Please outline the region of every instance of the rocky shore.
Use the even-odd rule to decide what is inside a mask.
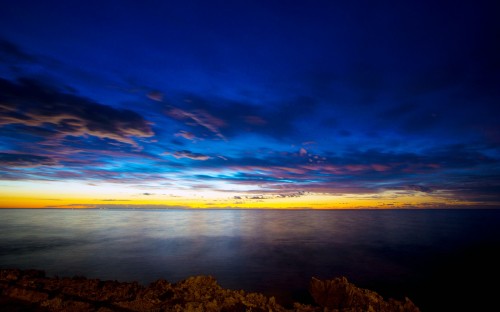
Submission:
[[[295,303],[292,308],[286,308],[277,303],[274,298],[257,293],[250,293],[240,290],[223,289],[212,276],[195,276],[173,284],[161,279],[152,283],[147,287],[134,282],[102,281],[98,279],[88,279],[84,277],[63,278],[55,277],[46,277],[44,271],[36,270],[2,269],[0,273],[0,311],[93,311],[104,312],[117,311],[122,312],[141,311],[271,311],[324,312],[328,311],[359,312],[363,311],[398,312],[414,312],[421,311],[407,298],[401,301],[391,299],[385,300],[375,292],[357,287],[342,277],[326,281],[312,278],[309,289],[317,305]]]

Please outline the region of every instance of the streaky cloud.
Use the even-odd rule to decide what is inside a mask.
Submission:
[[[53,159],[49,157],[45,156],[29,154],[17,153],[8,153],[0,152],[0,166],[19,167],[27,167],[48,166],[52,166],[57,165],[57,162]]]
[[[210,156],[198,153],[194,153],[190,151],[186,150],[181,150],[183,151],[176,151],[172,153],[166,152],[168,153],[165,154],[170,155],[178,159],[186,158],[194,160],[199,160],[203,161],[207,160],[211,158]]]
[[[0,78],[0,127],[13,124],[20,124],[33,127],[47,127],[53,129],[60,136],[84,136],[89,135],[104,139],[109,139],[136,146],[135,138],[146,138],[154,135],[149,122],[136,112],[126,109],[118,109],[102,104],[97,103],[89,99],[80,96],[69,94],[35,80],[25,78],[19,79],[16,83]]]

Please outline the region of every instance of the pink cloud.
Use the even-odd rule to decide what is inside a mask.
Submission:
[[[371,166],[375,171],[382,172],[390,170],[391,168],[390,166],[379,164],[372,164]]]
[[[265,120],[261,117],[260,116],[248,115],[249,116],[244,116],[244,118],[245,122],[252,125],[259,126],[267,124],[267,121]]]
[[[146,96],[150,99],[154,101],[161,102],[163,101],[163,93],[162,93],[158,91],[152,91],[146,94]]]
[[[307,156],[307,150],[305,148],[301,148],[299,152],[299,154],[302,158],[303,157]]]
[[[225,136],[220,132],[219,128],[225,126],[225,122],[222,120],[213,116],[207,112],[203,110],[186,111],[179,108],[173,108],[168,111],[168,113],[171,117],[180,120],[187,120],[195,123],[193,125],[198,125],[204,127],[215,135],[223,140],[226,140]]]
[[[0,106],[0,126],[12,124],[22,124],[28,126],[42,127],[48,125],[56,125],[58,136],[84,136],[89,135],[105,139],[109,139],[137,146],[132,137],[150,137],[154,135],[150,123],[137,113],[126,109],[117,109],[110,106],[97,103],[89,99],[74,95],[65,93],[49,86],[42,86],[39,82],[25,79],[16,84],[9,81],[3,81],[0,92],[5,97]]]
[[[186,131],[182,130],[174,135],[177,137],[183,137],[185,139],[193,141],[197,139],[195,135],[193,133]]]
[[[194,160],[198,160],[203,161],[207,160],[211,158],[210,156],[198,153],[195,153],[185,150],[181,151],[177,151],[173,153],[166,153],[164,154],[171,155],[178,159],[186,158]]]

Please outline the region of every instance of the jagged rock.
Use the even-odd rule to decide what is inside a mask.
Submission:
[[[128,283],[113,281],[103,281],[81,277],[65,278],[47,278],[43,271],[14,269],[12,270],[0,270],[0,303],[11,311],[54,311],[58,312],[69,311],[80,312],[95,311],[99,312],[124,311],[219,311],[228,312],[249,311],[276,312],[293,311],[297,312],[356,311],[380,311],[415,312],[419,311],[408,298],[404,303],[394,300],[384,301],[382,297],[374,292],[358,288],[351,284],[344,278],[325,281],[313,279],[311,283],[311,293],[321,307],[295,303],[293,309],[286,309],[277,303],[274,298],[257,293],[247,293],[241,290],[230,290],[222,288],[212,276],[197,276],[172,284],[164,280],[158,280],[145,287],[136,282]]]
[[[48,294],[42,291],[38,291],[35,289],[26,288],[21,286],[13,286],[9,287],[3,291],[3,295],[9,297],[34,303],[38,303],[48,299]]]
[[[373,291],[356,287],[356,286],[348,282],[347,278],[342,277],[324,281],[315,278],[311,279],[310,292],[316,303],[323,307],[330,309],[331,311],[360,312],[370,311],[391,312],[419,312],[420,310],[407,298],[402,302],[392,299],[385,301],[382,296]]]

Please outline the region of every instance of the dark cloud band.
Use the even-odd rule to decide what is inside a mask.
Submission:
[[[140,114],[126,109],[118,109],[94,102],[90,99],[62,92],[52,87],[44,85],[37,81],[30,79],[21,79],[16,83],[0,78],[0,126],[12,124],[19,124],[36,127],[44,126],[53,128],[60,136],[79,136],[90,135],[104,139],[109,139],[135,145],[134,137],[150,137],[154,134],[149,124]]]

